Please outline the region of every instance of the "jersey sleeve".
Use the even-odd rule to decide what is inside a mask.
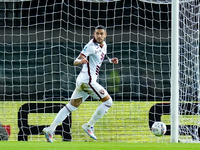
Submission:
[[[93,47],[88,45],[87,44],[81,52],[81,54],[85,56],[86,57],[95,53],[93,52],[95,51]]]

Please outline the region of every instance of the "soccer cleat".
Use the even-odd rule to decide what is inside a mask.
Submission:
[[[48,132],[48,127],[47,127],[42,130],[47,140],[47,142],[53,143],[53,135],[49,130]]]
[[[94,129],[92,126],[91,128],[89,124],[88,126],[87,122],[86,124],[82,125],[83,130],[92,138],[96,140],[97,140],[97,139],[94,133]]]

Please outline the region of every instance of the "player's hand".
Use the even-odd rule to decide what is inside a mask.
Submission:
[[[112,63],[117,64],[118,64],[118,58],[112,58],[111,61]]]

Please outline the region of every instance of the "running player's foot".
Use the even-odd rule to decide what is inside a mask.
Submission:
[[[87,122],[86,124],[82,125],[83,130],[92,138],[96,140],[97,139],[94,133],[94,129],[92,126],[91,128],[89,124],[88,126]]]
[[[48,127],[47,127],[42,130],[47,140],[47,142],[53,143],[53,134],[50,132]]]

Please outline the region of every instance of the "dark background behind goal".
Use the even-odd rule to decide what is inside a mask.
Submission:
[[[0,2],[0,96],[0,100],[33,101],[38,100],[65,100],[70,97],[75,87],[75,80],[80,70],[80,67],[74,67],[73,62],[84,46],[92,37],[94,27],[100,24],[106,26],[108,34],[106,41],[108,45],[108,57],[119,57],[119,65],[114,65],[107,63],[103,64],[100,72],[99,81],[101,85],[105,87],[115,100],[123,101],[162,100],[168,101],[170,97],[170,31],[171,19],[170,5],[160,5],[144,3],[136,0],[127,0],[115,2],[97,3],[65,0],[63,3],[61,0],[48,1],[41,1],[7,2]]]

